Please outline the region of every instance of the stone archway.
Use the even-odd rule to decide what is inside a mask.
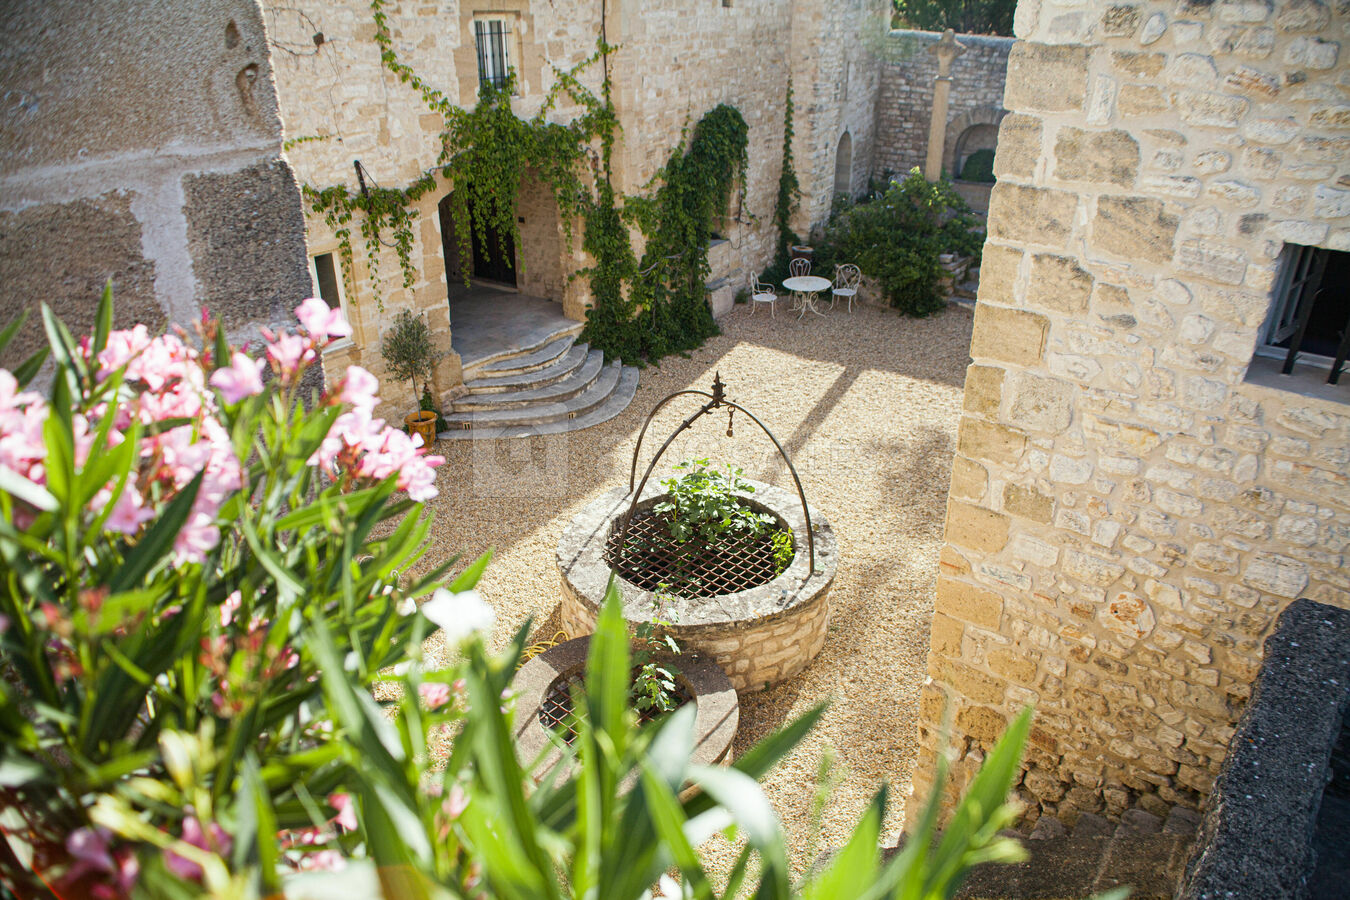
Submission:
[[[843,194],[852,196],[852,141],[850,133],[846,130],[840,138],[837,147],[833,191],[835,195]]]
[[[958,175],[964,158],[976,149],[995,146],[997,138],[997,127],[1008,111],[995,107],[979,107],[962,113],[950,120],[946,130],[943,157],[943,167],[953,179]]]

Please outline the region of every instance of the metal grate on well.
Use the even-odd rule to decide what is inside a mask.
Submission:
[[[558,679],[549,689],[540,707],[538,715],[541,724],[546,731],[557,731],[569,745],[576,739],[577,734],[571,725],[573,715],[572,697],[574,689],[584,683],[581,672],[567,677]]]
[[[539,721],[545,730],[558,732],[567,744],[573,744],[578,734],[572,726],[573,711],[573,691],[584,688],[583,672],[578,673],[559,679],[549,688],[538,712]],[[676,679],[675,695],[678,706],[682,706],[693,698],[683,683]],[[649,710],[639,715],[639,723],[644,724],[655,719],[658,714]]]
[[[664,590],[685,598],[712,597],[740,592],[771,582],[780,572],[771,533],[725,539],[710,543],[697,536],[680,543],[669,534],[668,515],[645,510],[635,513],[620,546],[621,519],[614,524],[606,545],[605,562],[626,580],[644,590]]]

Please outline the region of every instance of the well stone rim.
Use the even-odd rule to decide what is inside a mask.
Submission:
[[[738,497],[771,513],[791,528],[794,536],[794,557],[792,563],[774,579],[755,588],[715,597],[677,598],[666,603],[664,616],[675,624],[670,630],[677,636],[719,632],[753,622],[757,625],[788,616],[821,597],[832,585],[837,569],[837,545],[831,524],[814,506],[809,506],[816,551],[815,572],[810,572],[806,541],[806,521],[798,494],[774,486],[747,479],[755,491],[735,491]],[[624,487],[611,489],[583,508],[566,526],[557,546],[557,566],[570,591],[594,617],[602,602],[612,573],[603,556],[613,522],[630,508],[632,496]],[[629,622],[650,621],[655,610],[655,595],[616,575],[615,580],[621,591],[625,616]],[[657,484],[648,484],[639,500],[639,508],[655,502],[667,493]]]

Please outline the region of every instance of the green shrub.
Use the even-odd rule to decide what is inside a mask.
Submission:
[[[877,279],[890,304],[910,316],[923,317],[944,308],[946,302],[937,285],[943,273],[938,261],[939,253],[951,251],[964,255],[978,255],[983,239],[969,230],[977,224],[968,206],[946,179],[928,183],[916,167],[903,181],[893,182],[883,192],[862,203],[838,203],[826,227],[825,238],[817,252],[814,269],[823,274],[831,273],[836,263],[857,264],[864,275]]]

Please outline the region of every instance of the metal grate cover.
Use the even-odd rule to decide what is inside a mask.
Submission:
[[[635,513],[619,547],[621,520],[612,527],[605,551],[605,562],[626,580],[644,590],[662,590],[686,598],[713,597],[740,592],[769,583],[779,574],[771,532],[710,543],[696,536],[682,543],[670,537],[667,515],[644,510]]]
[[[578,688],[584,690],[584,681],[583,674],[579,672],[563,678],[559,678],[548,690],[538,712],[539,721],[545,730],[558,732],[567,744],[572,744],[578,736],[571,724],[573,705],[573,692]],[[675,691],[679,707],[693,699],[684,685],[677,678]],[[656,718],[658,714],[651,711],[646,711],[640,715],[640,724],[644,724]]]

